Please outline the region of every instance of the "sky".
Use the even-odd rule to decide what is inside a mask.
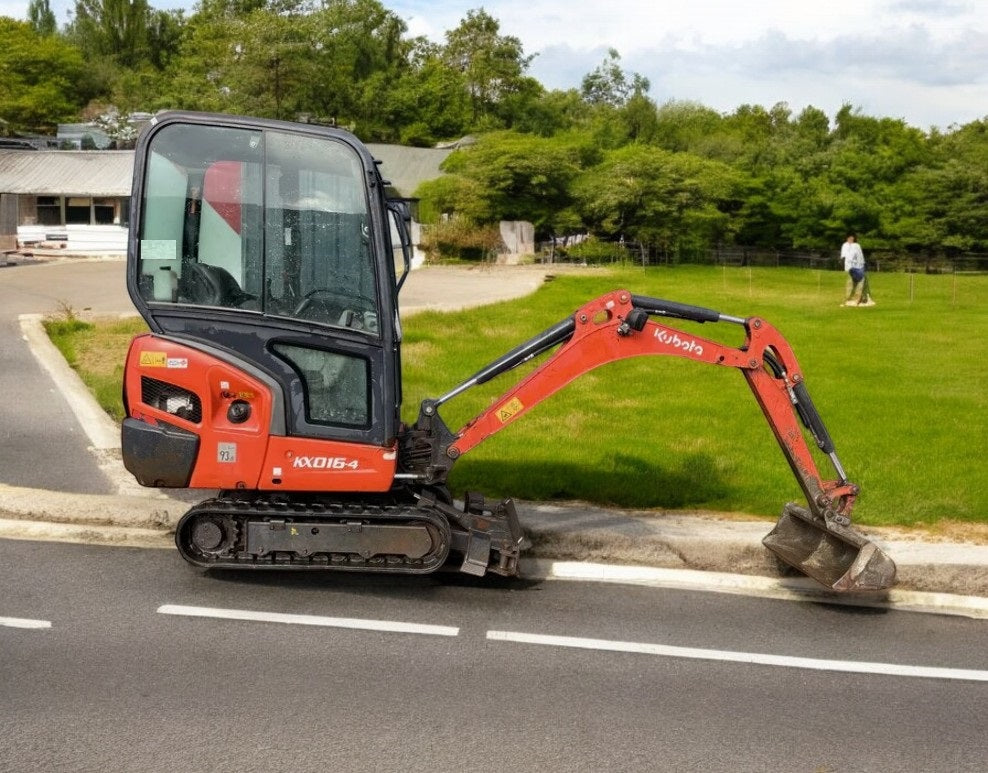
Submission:
[[[785,101],[795,115],[810,104],[832,117],[847,102],[867,116],[899,118],[920,129],[947,128],[988,117],[988,0],[609,0],[594,3],[559,0],[384,0],[382,4],[405,20],[410,35],[422,35],[441,43],[446,31],[456,27],[469,10],[481,7],[500,22],[501,34],[519,37],[527,55],[536,54],[527,72],[548,88],[579,88],[583,77],[604,61],[610,48],[618,51],[623,70],[643,74],[651,84],[649,96],[659,105],[671,100],[690,100],[727,114],[743,104],[757,104],[768,108]],[[0,15],[26,18],[27,0],[0,0]],[[192,7],[192,0],[150,0],[153,8]],[[73,0],[50,0],[61,25]]]

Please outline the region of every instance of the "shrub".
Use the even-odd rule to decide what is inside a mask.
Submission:
[[[478,226],[463,218],[453,217],[423,229],[421,246],[426,251],[428,262],[474,261],[492,260],[502,243],[499,231],[495,226]]]
[[[628,257],[626,248],[618,243],[601,241],[593,236],[583,241],[565,249],[565,255],[567,259],[588,264],[587,265],[621,262],[627,261]]]

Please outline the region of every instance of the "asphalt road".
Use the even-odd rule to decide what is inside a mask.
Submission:
[[[988,696],[984,621],[791,603],[715,594],[558,582],[479,583],[458,577],[411,578],[260,573],[202,574],[184,565],[173,552],[0,540],[0,770],[228,771],[315,770],[722,771],[981,771],[988,754],[983,725]],[[217,613],[304,616],[267,619],[217,619]],[[902,666],[957,670],[896,674]],[[383,622],[426,628],[366,630]],[[788,667],[779,657],[810,658],[802,667]],[[753,652],[766,657],[763,663],[742,662]],[[519,642],[529,635],[558,638]]]
[[[0,481],[10,485],[59,491],[99,494],[115,493],[116,488],[100,470],[88,448],[89,442],[68,404],[34,357],[23,338],[17,317],[22,314],[57,315],[69,310],[76,314],[91,313],[113,314],[133,310],[122,284],[124,273],[123,262],[69,262],[0,267],[0,435]]]

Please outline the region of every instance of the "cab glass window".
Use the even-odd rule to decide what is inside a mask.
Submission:
[[[276,131],[175,124],[161,128],[152,141],[147,163],[140,235],[139,283],[143,297],[152,302],[217,307],[294,318],[377,334],[377,297],[369,234],[370,222],[362,165],[356,151],[341,141]]]
[[[304,387],[306,420],[311,423],[365,428],[369,426],[370,416],[369,362],[358,356],[281,343],[276,343],[271,347],[276,354],[291,365],[299,375]]]

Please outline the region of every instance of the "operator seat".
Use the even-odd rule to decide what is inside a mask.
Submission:
[[[189,262],[183,266],[183,294],[193,304],[259,310],[260,306],[256,297],[244,292],[234,277],[224,268],[204,263]]]

